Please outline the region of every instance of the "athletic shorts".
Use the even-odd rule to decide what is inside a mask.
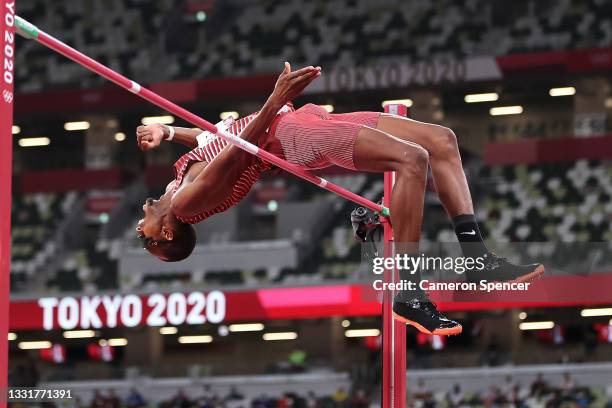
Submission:
[[[308,169],[317,169],[335,165],[355,171],[353,158],[355,142],[359,131],[364,127],[376,128],[380,116],[379,112],[359,112],[340,114],[330,114],[322,107],[312,104],[308,104],[295,111],[282,115],[274,125],[271,134],[279,140],[285,159],[292,163]]]

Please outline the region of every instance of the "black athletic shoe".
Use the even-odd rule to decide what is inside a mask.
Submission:
[[[515,265],[509,262],[504,257],[500,257],[493,253],[484,254],[484,265],[483,269],[475,269],[466,272],[466,277],[468,282],[478,282],[482,280],[486,280],[492,282],[515,282],[517,283],[530,282],[540,277],[544,274],[545,269],[543,265],[538,263],[523,265]]]
[[[415,299],[408,302],[395,301],[393,305],[393,314],[395,319],[409,325],[411,325],[421,332],[426,334],[445,335],[456,335],[462,332],[462,326],[458,323],[449,319],[439,312],[435,304],[428,300],[424,300]]]

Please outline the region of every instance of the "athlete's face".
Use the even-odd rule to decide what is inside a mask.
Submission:
[[[136,230],[139,237],[149,240],[158,241],[164,240],[166,238],[164,234],[164,224],[165,212],[160,207],[159,200],[155,200],[151,198],[147,198],[143,207],[144,216],[138,223]]]
[[[170,201],[168,196],[164,195],[158,201],[148,197],[143,206],[144,217],[138,223],[136,231],[146,250],[163,261],[172,262],[183,260],[192,252],[196,242],[195,230],[189,225],[182,223],[175,218],[170,210]]]

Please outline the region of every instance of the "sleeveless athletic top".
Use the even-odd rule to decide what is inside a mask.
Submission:
[[[250,154],[245,154],[242,159],[246,165],[242,173],[233,188],[231,195],[212,210],[206,211],[191,217],[182,217],[176,216],[179,221],[190,224],[198,223],[215,214],[225,211],[234,206],[244,198],[258,179],[263,171],[269,170],[273,166]],[[184,155],[174,164],[175,178],[173,193],[178,190],[192,162],[205,162],[209,163],[226,147],[230,145],[225,139],[210,132],[204,132],[197,137],[199,146]],[[232,117],[220,122],[215,126],[225,128],[229,133],[238,136],[242,131],[256,116],[257,112],[234,121]],[[293,105],[289,103],[282,107],[274,120],[273,127],[281,114],[294,111]],[[269,135],[259,143],[259,147],[265,148],[270,139]]]

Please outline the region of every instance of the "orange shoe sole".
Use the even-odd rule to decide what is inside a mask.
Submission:
[[[414,321],[405,318],[393,312],[394,319],[403,323],[414,327],[421,332],[426,334],[433,335],[446,335],[444,336],[453,335],[459,335],[462,331],[462,327],[463,326],[459,325],[453,328],[439,329],[435,329],[434,331],[430,331],[420,324]]]
[[[532,282],[537,279],[541,278],[544,275],[545,269],[544,265],[540,265],[532,272],[519,277],[512,281],[509,282],[514,283],[525,283]]]

